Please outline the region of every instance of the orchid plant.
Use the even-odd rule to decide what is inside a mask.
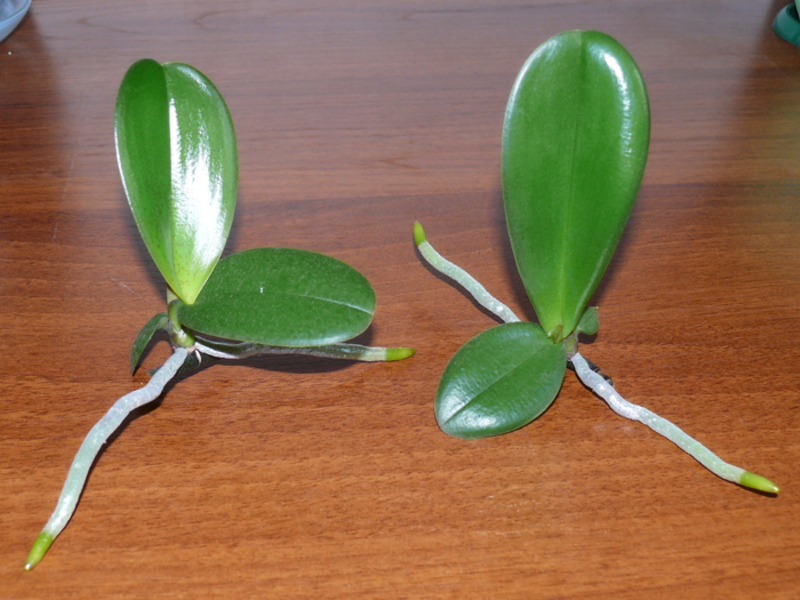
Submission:
[[[502,148],[502,188],[508,231],[518,271],[540,323],[524,322],[461,268],[443,258],[427,240],[421,224],[415,223],[414,240],[424,260],[468,290],[479,304],[505,322],[475,336],[458,350],[444,370],[435,398],[435,415],[441,430],[456,437],[472,439],[506,433],[532,422],[552,404],[561,387],[569,364],[581,381],[621,416],[639,421],[669,439],[721,478],[770,494],[778,494],[779,488],[765,478],[727,463],[673,424],[650,411],[625,400],[614,387],[612,380],[578,351],[579,334],[595,335],[599,325],[597,308],[587,306],[607,268],[625,226],[641,184],[649,146],[649,103],[642,75],[630,54],[616,40],[600,32],[569,31],[553,37],[531,54],[515,81],[505,113]]]
[[[377,304],[373,288],[364,276],[341,260],[309,251],[286,248],[258,248],[235,253],[220,260],[233,220],[238,184],[238,153],[233,122],[222,95],[208,78],[191,66],[144,59],[133,64],[122,81],[116,103],[115,130],[118,162],[128,202],[146,247],[167,284],[167,311],[154,316],[140,331],[131,350],[130,365],[133,374],[155,332],[166,331],[174,351],[144,387],[120,398],[89,432],[74,459],[55,510],[30,551],[25,569],[34,568],[71,518],[92,465],[101,447],[132,411],[158,398],[166,385],[182,368],[198,367],[204,356],[220,359],[237,359],[264,354],[298,354],[363,361],[387,361],[405,359],[415,352],[409,348],[378,348],[346,343],[369,327]]]

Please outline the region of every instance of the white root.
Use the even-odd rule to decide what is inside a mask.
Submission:
[[[149,403],[158,398],[166,385],[175,375],[187,357],[187,349],[177,348],[163,366],[158,370],[144,387],[121,397],[91,429],[80,446],[71,466],[55,509],[45,526],[30,553],[25,569],[30,569],[40,561],[50,544],[63,530],[73,515],[93,463],[102,447],[132,411]]]
[[[779,489],[766,479],[726,462],[674,424],[645,408],[625,400],[606,379],[603,375],[593,370],[587,360],[578,352],[570,359],[581,382],[604,400],[614,412],[623,417],[640,422],[674,443],[712,472],[723,479],[770,493],[777,493]]]
[[[506,323],[519,322],[520,320],[512,310],[494,297],[473,277],[463,269],[446,259],[437,252],[427,240],[416,245],[424,259],[435,269],[455,281],[470,293],[479,304],[497,316]]]

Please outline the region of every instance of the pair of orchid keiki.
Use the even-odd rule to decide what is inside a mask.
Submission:
[[[728,464],[666,420],[621,398],[607,378],[578,352],[578,335],[598,332],[597,309],[586,307],[611,259],[641,184],[649,147],[649,104],[642,75],[627,50],[603,33],[570,31],[550,39],[529,57],[512,88],[503,126],[502,183],[508,228],[516,264],[540,323],[523,322],[468,274],[436,253],[420,225],[415,223],[414,238],[421,255],[435,268],[460,283],[478,302],[505,322],[480,333],[459,349],[446,368],[434,399],[435,416],[442,430],[460,438],[475,438],[503,434],[528,424],[550,406],[560,389],[570,362],[581,380],[622,416],[640,421],[673,441],[720,477],[774,495],[779,489],[767,479]],[[302,354],[365,361],[401,360],[415,354],[411,348],[376,348],[347,343],[370,325],[377,301],[369,281],[349,265],[323,254],[289,248],[259,248],[236,253],[220,260],[233,220],[238,184],[238,153],[233,122],[223,98],[212,82],[192,66],[145,59],[134,64],[124,77],[117,98],[115,126],[118,162],[129,204],[143,240],[167,284],[167,311],[153,317],[141,330],[130,353],[133,372],[152,337],[159,329],[168,333],[175,351],[144,387],[121,398],[91,430],[76,455],[55,510],[30,552],[26,568],[34,568],[71,518],[97,452],[132,410],[156,399],[180,368],[204,355],[231,360],[259,354]]]

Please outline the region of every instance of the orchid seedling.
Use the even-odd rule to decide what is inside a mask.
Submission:
[[[569,362],[584,385],[606,401],[618,415],[641,422],[672,441],[719,477],[773,495],[780,490],[767,479],[727,463],[670,422],[624,399],[607,376],[578,352],[578,334],[595,335],[599,325],[597,308],[586,307],[609,263],[631,211],[642,180],[649,146],[649,103],[642,75],[631,56],[619,43],[603,33],[571,31],[557,35],[538,48],[525,63],[513,87],[505,114],[502,145],[502,184],[507,226],[517,268],[540,323],[523,322],[464,270],[443,258],[428,242],[421,224],[415,223],[414,238],[421,255],[430,265],[463,286],[478,303],[505,322],[475,336],[458,350],[445,369],[435,397],[435,415],[441,430],[453,436],[470,439],[502,434],[524,426],[542,414],[558,395]]]
[[[364,361],[404,360],[415,352],[409,348],[373,348],[344,342],[362,333],[371,324],[376,302],[375,292],[366,278],[350,266],[327,255],[290,248],[261,248],[242,251],[219,260],[233,221],[238,182],[238,153],[233,123],[224,99],[209,79],[190,65],[142,60],[134,64],[124,77],[117,96],[115,127],[118,162],[127,198],[144,243],[167,284],[167,311],[152,318],[136,336],[129,361],[133,374],[155,332],[166,331],[174,351],[144,387],[119,399],[88,434],[74,459],[55,510],[30,551],[25,569],[34,568],[72,517],[92,464],[102,446],[132,411],[158,398],[166,385],[182,368],[198,367],[204,355],[217,359],[236,359],[265,354],[295,354]]]

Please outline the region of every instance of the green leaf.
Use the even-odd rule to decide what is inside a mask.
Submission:
[[[525,322],[518,322],[496,326],[479,334],[459,349],[446,368],[439,385],[435,400],[435,413],[437,421],[442,430],[455,437],[472,439],[502,434],[526,425],[545,411],[555,398],[563,382],[566,365],[565,351],[562,344],[553,344],[539,325]]]
[[[633,59],[621,45],[603,33],[571,31],[555,36],[536,50],[526,62],[515,83],[507,106],[503,135],[502,179],[507,223],[517,267],[543,328],[555,342],[570,336],[609,263],[637,195],[646,162],[649,140],[649,106],[643,79]]]
[[[590,336],[595,335],[599,329],[599,322],[598,307],[587,307],[576,326],[576,332]]]
[[[376,302],[374,291],[365,277],[344,262],[325,255],[303,250],[280,248],[259,248],[234,254],[221,260],[194,304],[179,303],[177,313],[181,325],[200,333],[234,340],[288,347],[307,347],[342,342],[363,332],[370,325]]]
[[[131,374],[134,374],[139,364],[142,354],[153,336],[158,330],[167,328],[169,320],[166,313],[159,313],[150,319],[142,328],[137,335],[132,346],[130,356],[130,362]]]
[[[223,98],[208,78],[192,67],[175,63],[160,65],[149,58],[135,63],[123,78],[117,98],[115,128],[118,163],[130,207],[146,247],[171,289],[186,303],[193,303],[220,257],[230,229],[235,207],[238,179],[238,159],[234,126]]]

